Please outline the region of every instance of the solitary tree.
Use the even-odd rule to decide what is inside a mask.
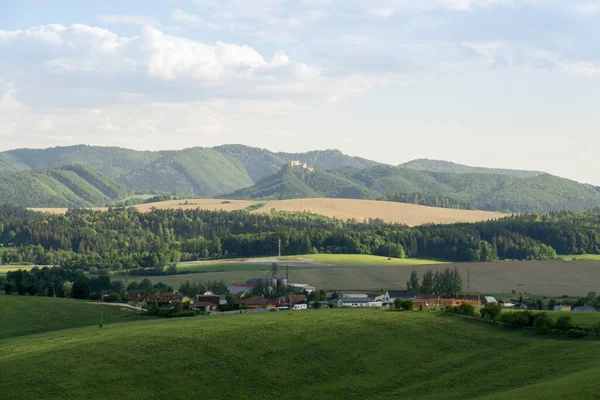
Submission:
[[[76,299],[87,299],[90,294],[90,283],[88,278],[84,276],[79,276],[73,284],[72,289],[72,297]]]

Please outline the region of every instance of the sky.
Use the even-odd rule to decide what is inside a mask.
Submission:
[[[85,144],[148,150],[173,149],[234,143],[290,152],[335,148],[349,154],[396,165],[417,158],[442,159],[470,165],[539,170],[600,186],[600,88],[600,0],[107,0],[90,2],[77,0],[0,0],[0,151],[22,147],[39,148]]]

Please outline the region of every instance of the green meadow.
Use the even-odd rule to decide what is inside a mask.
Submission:
[[[393,399],[533,399],[596,398],[600,385],[597,375],[600,370],[600,342],[594,339],[568,340],[537,336],[528,331],[513,330],[497,325],[431,312],[397,312],[371,309],[337,310],[317,310],[164,320],[149,320],[110,324],[102,328],[88,326],[0,340],[0,392],[3,398],[36,399],[54,398],[127,399],[148,398],[259,399]],[[42,326],[49,324],[47,320],[37,322]]]
[[[346,254],[311,254],[309,255],[287,256],[281,257],[281,260],[298,261],[308,261],[316,263],[335,265],[360,266],[376,265],[377,266],[408,266],[427,265],[448,264],[447,262],[429,259],[409,258],[402,259],[396,258],[391,258],[380,256],[368,255]]]
[[[127,309],[123,310],[118,307],[98,304],[94,304],[83,301],[67,299],[22,296],[16,296],[0,295],[0,340],[7,338],[65,329],[88,326],[99,326],[101,310],[104,325],[120,322],[125,322],[145,318],[138,313]]]

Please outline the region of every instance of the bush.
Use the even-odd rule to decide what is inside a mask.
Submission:
[[[488,303],[480,311],[481,316],[485,319],[494,320],[501,314],[502,310],[501,306],[499,304],[495,303]]]
[[[414,302],[411,300],[406,300],[401,303],[401,308],[404,310],[413,310],[414,308]]]
[[[121,300],[121,294],[118,292],[112,292],[109,294],[108,301],[111,302],[120,302]]]
[[[4,286],[4,290],[5,294],[13,294],[14,290],[12,285],[9,283],[5,283]]]
[[[529,317],[525,313],[517,312],[515,313],[505,313],[500,315],[500,321],[504,323],[508,326],[514,327],[521,328],[529,326]]]
[[[590,331],[596,335],[596,336],[600,336],[600,322],[597,322],[597,323],[593,325],[590,327]]]
[[[542,335],[548,334],[551,332],[554,326],[554,320],[548,316],[544,314],[542,315],[537,317],[534,322],[533,326],[535,330],[538,334],[544,334]]]
[[[586,331],[582,329],[573,328],[568,330],[567,330],[565,334],[567,338],[574,338],[574,339],[578,338],[582,338],[588,335]]]
[[[315,309],[320,309],[321,307],[321,303],[319,301],[315,301],[314,303],[313,301],[312,308]]]
[[[394,307],[397,309],[402,309],[403,300],[398,298],[397,297],[394,301]]]
[[[565,333],[570,330],[573,326],[571,322],[571,317],[569,316],[560,316],[559,318],[558,316],[556,323],[556,327],[561,333]]]
[[[467,316],[475,316],[475,307],[471,304],[467,303],[463,303],[456,307],[457,311],[455,311],[459,314]]]

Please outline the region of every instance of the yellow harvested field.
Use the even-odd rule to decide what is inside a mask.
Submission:
[[[404,203],[369,200],[337,199],[313,198],[309,199],[300,199],[269,201],[228,200],[210,199],[198,199],[176,200],[138,205],[136,206],[140,211],[147,212],[153,208],[162,209],[198,209],[230,211],[244,209],[253,206],[263,205],[251,212],[256,213],[267,213],[274,209],[278,211],[309,212],[339,219],[354,219],[361,221],[370,218],[378,218],[390,223],[401,223],[411,226],[434,223],[476,222],[505,217],[507,214],[497,212],[462,210],[430,207]],[[40,208],[32,210],[63,214],[68,210],[65,208]],[[106,210],[106,208],[96,208],[96,210]]]

